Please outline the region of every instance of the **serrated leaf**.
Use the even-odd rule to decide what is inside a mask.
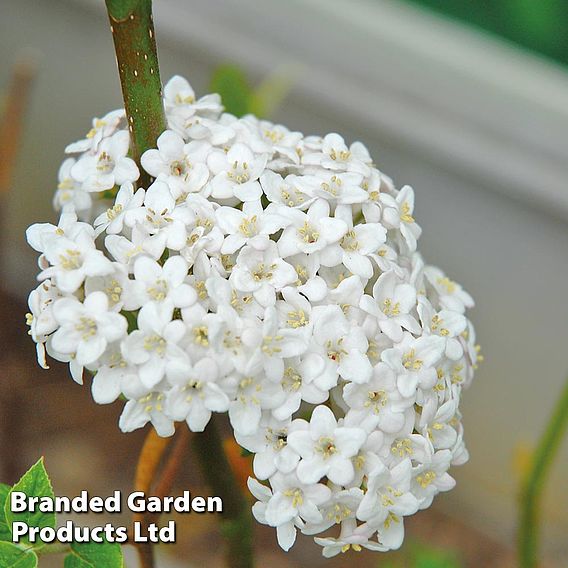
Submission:
[[[11,486],[4,484],[0,484],[0,541],[10,541],[12,540],[10,527],[7,522],[4,510],[7,497],[11,489]]]
[[[32,550],[24,551],[14,544],[7,542],[0,542],[0,566],[3,568],[36,568],[38,564],[38,558]]]
[[[54,512],[49,513],[38,511],[31,512],[27,511],[19,513],[12,513],[10,506],[10,497],[13,492],[18,491],[24,492],[29,497],[48,497],[54,500],[54,492],[43,462],[43,457],[37,463],[33,465],[11,489],[7,496],[4,508],[5,517],[9,527],[10,531],[13,523],[17,521],[26,523],[30,527],[36,527],[40,528],[47,527],[55,528],[56,522],[56,517]]]
[[[92,542],[88,543],[71,543],[71,553],[65,557],[64,568],[124,568],[122,552],[120,545],[116,543],[95,543]]]

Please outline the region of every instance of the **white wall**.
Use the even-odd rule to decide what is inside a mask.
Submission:
[[[177,72],[186,75],[202,94],[214,65],[234,55],[257,76],[268,70],[272,56],[282,63],[299,62],[305,67],[296,88],[276,117],[292,127],[308,132],[338,131],[366,142],[380,167],[400,184],[413,184],[417,195],[417,217],[424,230],[420,247],[428,260],[441,266],[472,293],[478,304],[472,315],[486,359],[464,404],[467,439],[472,458],[469,464],[455,471],[459,483],[456,491],[439,499],[437,506],[500,538],[513,540],[518,475],[513,466],[515,446],[535,442],[568,372],[568,307],[565,294],[568,280],[568,182],[568,162],[557,140],[568,125],[560,103],[568,81],[560,71],[490,43],[476,50],[477,40],[453,27],[447,35],[463,53],[462,66],[457,70],[439,55],[449,51],[438,46],[438,67],[422,66],[419,73],[413,56],[422,46],[408,47],[403,36],[378,53],[369,30],[350,39],[350,23],[343,19],[343,36],[335,33],[333,13],[327,12],[317,28],[327,38],[322,51],[293,56],[282,37],[259,52],[253,43],[270,37],[276,3],[266,1],[247,25],[247,11],[255,1],[186,3],[184,9],[194,11],[195,19],[176,18],[172,10],[176,0],[160,2],[156,19],[163,79]],[[49,205],[64,145],[87,131],[90,118],[120,104],[119,86],[114,65],[111,39],[102,13],[72,1],[3,0],[0,22],[0,80],[6,84],[10,63],[20,47],[33,46],[43,53],[14,188],[9,201],[3,225],[5,244],[2,283],[23,296],[33,282],[35,256],[22,241],[26,225],[51,215]],[[557,557],[567,559],[568,450],[565,446],[554,472],[546,507],[547,549]],[[322,7],[314,0],[302,15],[279,8],[280,28],[287,29],[296,45],[314,31],[308,19]],[[510,60],[511,76],[500,87],[498,75],[473,78],[466,71],[481,64],[484,56],[493,62]],[[363,70],[351,61],[360,87],[352,87],[342,74],[349,59],[344,50],[363,46]],[[401,12],[401,20],[420,30],[421,14]],[[412,91],[420,81],[431,81],[426,98]],[[212,16],[225,33],[208,33],[207,18]],[[383,1],[385,12],[392,27],[396,4]],[[445,113],[445,98],[451,95],[452,109]],[[341,100],[332,94],[334,77]],[[538,78],[543,89],[532,89]],[[312,50],[317,50],[318,42],[311,38]],[[483,100],[484,87],[491,95]]]

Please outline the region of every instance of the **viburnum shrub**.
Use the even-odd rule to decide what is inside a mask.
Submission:
[[[251,116],[239,118],[224,112],[218,94],[197,98],[187,80],[174,76],[165,87],[163,97],[168,127],[157,139],[157,147],[142,153],[141,166],[153,181],[145,187],[136,186],[142,172],[129,156],[129,129],[122,109],[95,120],[86,138],[67,147],[68,157],[61,166],[54,206],[62,211],[58,225],[36,223],[27,230],[28,243],[40,254],[40,285],[31,293],[29,323],[41,366],[47,367],[45,354],[69,364],[74,380],[82,384],[85,368],[92,377],[93,400],[102,404],[125,398],[120,427],[126,433],[151,422],[160,436],[172,436],[175,422],[186,422],[190,431],[203,432],[213,413],[227,413],[238,444],[255,455],[249,489],[258,500],[252,510],[259,522],[275,527],[281,548],[290,549],[298,531],[315,536],[337,525],[336,537],[315,538],[326,556],[362,547],[382,551],[399,547],[404,537],[403,518],[431,505],[434,496],[455,486],[448,469],[467,460],[459,409],[461,391],[471,382],[478,357],[474,331],[464,312],[474,304],[470,296],[438,268],[426,265],[416,247],[421,230],[414,217],[414,192],[408,185],[399,189],[376,167],[363,143],[347,144],[340,135],[308,136]]]

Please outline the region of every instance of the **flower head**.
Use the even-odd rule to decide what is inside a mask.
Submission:
[[[392,181],[376,168],[364,144],[347,142],[338,134],[307,136],[253,116],[238,118],[224,112],[218,94],[198,98],[186,79],[176,76],[163,88],[167,127],[137,165],[129,156],[129,132],[122,109],[95,120],[85,138],[67,147],[54,202],[61,215],[58,224],[36,223],[27,230],[27,239],[39,255],[39,286],[30,293],[28,322],[40,365],[47,367],[46,354],[68,364],[76,382],[92,373],[91,394],[100,405],[126,398],[119,425],[125,433],[151,424],[160,436],[172,436],[177,421],[195,432],[203,431],[214,413],[227,413],[238,444],[254,454],[253,473],[247,485],[256,500],[252,512],[259,522],[275,527],[279,546],[288,551],[299,532],[315,536],[335,527],[337,536],[315,537],[325,557],[366,549],[380,551],[398,548],[404,539],[404,517],[429,506],[437,493],[451,489],[455,482],[447,470],[468,460],[459,405],[463,388],[469,385],[481,356],[467,312],[474,302],[466,291],[437,268],[425,264],[417,249],[421,230],[415,219],[415,194],[408,185],[398,191]],[[154,178],[149,187],[142,187],[139,178]]]

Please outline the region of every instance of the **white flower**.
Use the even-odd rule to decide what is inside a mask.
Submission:
[[[267,487],[261,484],[255,479],[248,477],[247,485],[252,495],[259,500],[254,505],[252,509],[253,514],[256,520],[263,524],[268,524],[266,517],[266,512],[267,504],[272,496],[272,491]],[[296,527],[302,528],[303,523],[298,517],[290,521],[285,522],[276,527],[278,544],[283,550],[288,551],[294,544],[296,537]]]
[[[244,144],[235,143],[226,155],[223,151],[212,151],[206,162],[215,176],[211,181],[211,194],[214,198],[225,199],[236,197],[242,201],[253,201],[260,198],[262,190],[258,180],[266,165],[266,155],[255,155],[251,149]]]
[[[167,437],[173,435],[175,431],[174,421],[164,413],[165,395],[159,392],[152,392],[137,399],[132,399],[127,402],[120,417],[119,426],[123,432],[130,432],[143,427],[150,421],[158,434],[163,437]]]
[[[313,342],[317,347],[317,352],[326,363],[322,372],[315,380],[316,385],[321,388],[329,389],[336,385],[339,375],[345,380],[360,383],[367,383],[371,377],[372,367],[366,355],[368,344],[363,329],[351,325],[338,305],[314,308],[314,322]]]
[[[438,295],[438,299],[441,307],[450,310],[463,314],[466,308],[471,308],[474,304],[473,300],[469,294],[457,283],[449,279],[442,271],[435,267],[427,266],[424,271],[425,276]]]
[[[29,333],[36,344],[37,357],[39,365],[46,369],[48,368],[45,357],[45,343],[49,335],[57,329],[58,324],[53,315],[53,305],[56,300],[62,297],[60,293],[50,280],[46,280],[39,285],[36,289],[31,292],[28,301],[28,305],[30,312],[26,314],[26,322],[30,327]]]
[[[263,249],[268,243],[266,238],[280,230],[285,223],[279,215],[264,211],[260,203],[256,201],[244,202],[242,212],[232,207],[221,207],[216,210],[216,217],[219,227],[226,235],[220,251],[223,254],[232,254],[247,244],[255,248]]]
[[[440,359],[444,351],[445,345],[444,338],[437,336],[426,336],[415,339],[409,334],[405,333],[401,342],[395,347],[383,351],[381,358],[397,375],[397,387],[403,397],[414,397],[417,388],[426,389],[432,388],[437,383],[437,373],[435,365]]]
[[[92,121],[92,127],[84,139],[68,145],[65,149],[65,153],[90,152],[95,152],[102,139],[111,136],[120,124],[121,120],[125,117],[125,113],[124,108],[107,113],[103,118],[94,118]]]
[[[128,279],[128,274],[123,264],[119,263],[113,263],[114,272],[101,276],[86,277],[85,286],[85,294],[88,295],[96,291],[104,292],[108,298],[109,308],[117,312],[121,310],[125,302],[130,302],[131,284],[133,283]]]
[[[347,232],[347,226],[344,221],[329,217],[330,209],[329,205],[326,201],[319,199],[311,205],[306,213],[296,209],[282,210],[281,215],[289,220],[287,225],[278,241],[278,252],[284,258],[300,253],[309,254],[318,253],[318,258],[323,265],[332,266],[339,263],[341,259],[330,258],[325,254],[331,245],[338,242]]]
[[[361,142],[354,142],[349,149],[340,134],[330,133],[323,138],[320,152],[306,155],[302,161],[306,164],[310,164],[319,165],[324,168],[333,170],[344,171],[352,171],[363,175],[367,175],[371,161],[368,151]]]
[[[339,242],[341,260],[344,266],[354,274],[358,275],[362,278],[368,279],[372,277],[373,273],[373,267],[369,258],[371,254],[375,253],[379,250],[379,246],[385,242],[386,238],[386,230],[380,223],[370,223],[353,225],[353,220],[350,206],[338,206],[335,213],[336,219],[343,219],[346,223],[348,229],[346,233]]]
[[[130,183],[125,183],[120,188],[116,196],[113,206],[108,209],[94,220],[95,234],[97,236],[105,231],[109,234],[117,234],[122,232],[124,225],[132,227],[135,222],[143,220],[144,213],[141,207],[144,201],[145,191],[141,188],[134,192],[134,186]]]
[[[322,198],[335,205],[345,204],[350,205],[364,202],[367,198],[367,193],[361,186],[363,179],[361,175],[354,173],[318,173],[316,178],[312,178],[305,176],[299,187],[311,195]]]
[[[76,161],[74,158],[69,158],[63,161],[58,173],[58,184],[56,192],[54,196],[53,203],[55,209],[80,213],[85,216],[90,210],[92,203],[92,199],[90,194],[82,189],[81,184],[71,176],[71,170]]]
[[[375,551],[385,551],[389,549],[381,543],[369,540],[373,533],[364,525],[357,526],[355,520],[348,520],[341,522],[341,532],[338,539],[330,537],[324,538],[314,538],[315,542],[323,547],[323,556],[327,558],[333,557],[340,553],[345,553],[351,550],[356,552],[360,552],[364,548]]]
[[[104,352],[109,342],[117,341],[125,335],[127,330],[127,321],[122,315],[108,311],[108,298],[103,292],[94,292],[85,298],[83,303],[73,298],[62,298],[53,305],[53,316],[59,326],[52,338],[52,346],[56,351],[66,354],[75,354],[75,359],[79,365],[88,365],[98,359]]]
[[[51,266],[44,269],[37,278],[42,279],[51,278],[60,290],[65,293],[73,293],[79,288],[87,276],[102,276],[112,273],[114,269],[111,261],[105,257],[103,253],[97,249],[92,234],[85,231],[79,231],[72,240],[63,234],[57,234],[47,240],[44,256]]]
[[[417,224],[413,216],[414,206],[414,192],[410,186],[404,186],[397,195],[396,199],[388,200],[385,199],[385,204],[389,205],[384,210],[383,215],[383,219],[387,227],[399,229],[403,239],[407,246],[410,252],[416,250],[417,241],[421,234],[421,229]]]
[[[412,401],[401,396],[397,388],[395,372],[384,363],[380,362],[373,370],[373,377],[369,382],[364,384],[350,383],[346,384],[343,392],[345,401],[352,410],[350,414],[362,421],[366,420],[368,424],[385,432],[395,433],[401,430],[405,422],[407,411],[412,405]]]
[[[307,522],[316,523],[321,522],[322,516],[319,507],[331,498],[331,491],[327,486],[317,483],[308,484],[302,483],[294,473],[287,474],[277,473],[269,479],[274,492],[266,505],[265,516],[268,525],[276,527],[291,521],[298,517]]]
[[[96,402],[100,404],[107,404],[115,401],[123,391],[128,391],[138,380],[136,368],[128,364],[124,359],[120,350],[120,342],[115,342],[114,344],[110,344],[101,358],[93,365],[96,369],[91,388],[93,397]]]
[[[260,427],[252,435],[244,436],[235,431],[235,436],[238,443],[249,451],[254,453],[253,468],[255,476],[262,480],[268,479],[278,471],[285,474],[293,472],[298,464],[300,458],[298,454],[287,445],[287,435],[294,430],[295,424],[288,421],[278,421],[266,414],[261,418]]]
[[[236,393],[234,399],[229,406],[229,416],[231,424],[237,433],[244,436],[251,435],[258,427],[260,423],[262,415],[262,410],[272,409],[279,406],[284,396],[281,386],[279,384],[264,380],[259,375],[237,376],[231,378],[231,382],[236,382]]]
[[[150,240],[154,241],[162,253],[165,247],[179,251],[186,245],[187,232],[186,227],[192,220],[191,212],[186,207],[176,207],[176,203],[167,184],[160,180],[156,180],[147,190],[144,201],[145,218],[143,224],[147,231],[153,236]]]
[[[380,533],[392,523],[398,524],[402,530],[402,517],[415,514],[420,504],[418,500],[410,490],[410,485],[412,473],[412,465],[409,459],[405,459],[390,469],[381,465],[369,475],[367,483],[367,490],[357,510],[357,518],[367,523]],[[397,545],[392,545],[388,548],[398,548],[403,538]]]
[[[185,326],[181,320],[172,320],[172,308],[167,305],[158,306],[156,303],[152,302],[142,307],[137,318],[138,329],[130,333],[121,346],[122,353],[125,360],[130,364],[138,366],[138,374],[143,385],[150,389],[157,385],[169,371],[177,359],[184,357],[184,353],[177,344],[182,338],[185,333]]]
[[[182,256],[175,256],[168,258],[162,266],[157,262],[146,256],[141,256],[134,263],[134,281],[131,285],[131,291],[129,296],[127,309],[134,310],[146,305],[150,302],[163,303],[178,308],[190,307],[197,299],[197,292],[185,281],[188,274],[188,265]]]
[[[193,366],[186,360],[180,359],[172,363],[169,376],[171,382],[176,386],[168,392],[167,403],[170,415],[176,420],[186,420],[191,431],[200,432],[204,430],[211,417],[212,412],[226,412],[229,407],[229,398],[216,382],[218,377],[218,367],[213,359],[203,358]]]
[[[297,275],[293,267],[279,257],[276,245],[267,239],[262,249],[246,246],[242,248],[237,258],[237,262],[231,273],[230,280],[237,290],[244,292],[251,292],[257,301],[264,306],[269,306],[275,304],[275,293],[296,280]]]
[[[137,180],[139,176],[139,171],[134,161],[127,157],[129,142],[129,135],[127,131],[118,131],[109,138],[102,139],[95,155],[87,154],[83,155],[71,168],[71,173],[74,178],[82,183],[82,187],[87,191],[96,192],[112,189],[115,185],[120,185]]]
[[[265,194],[272,203],[278,203],[290,208],[305,210],[316,198],[308,195],[299,189],[298,182],[301,182],[301,176],[289,175],[284,179],[281,175],[267,169],[259,179]]]
[[[381,275],[373,287],[373,297],[366,295],[361,299],[360,307],[378,319],[380,329],[395,342],[400,342],[402,338],[404,329],[416,334],[420,333],[420,327],[415,317],[410,313],[416,306],[416,289],[410,284],[404,283],[392,270]]]
[[[297,474],[300,480],[305,483],[315,483],[325,476],[334,483],[345,485],[351,482],[355,474],[351,459],[359,450],[366,438],[366,432],[359,428],[348,428],[340,426],[330,409],[324,406],[317,406],[313,411],[310,421],[304,430],[295,430],[288,435],[288,443],[302,458],[297,469]]]
[[[436,312],[429,301],[424,297],[418,298],[418,312],[425,331],[445,338],[446,342],[445,355],[452,360],[458,360],[463,354],[463,348],[457,337],[461,335],[465,330],[467,325],[467,320],[462,314],[449,310],[444,309]]]
[[[429,507],[435,495],[440,492],[452,490],[456,482],[447,472],[450,466],[452,454],[449,450],[440,450],[433,455],[430,461],[422,464],[414,469],[412,481],[412,491],[420,501],[420,508],[423,509]]]
[[[142,155],[141,162],[144,169],[154,177],[158,177],[167,183],[171,190],[174,198],[185,197],[189,193],[194,193],[200,191],[209,179],[209,170],[205,163],[210,147],[207,143],[194,141],[186,144],[180,135],[167,129],[157,140],[157,149],[149,149]]]

